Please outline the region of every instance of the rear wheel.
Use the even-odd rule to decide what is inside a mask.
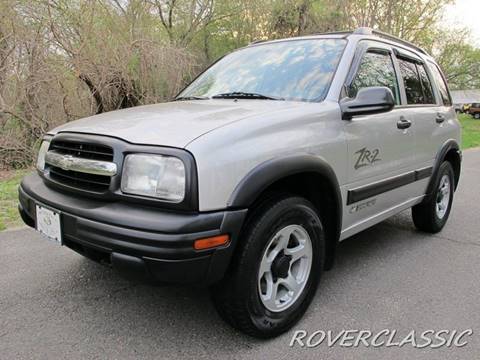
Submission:
[[[214,303],[220,315],[232,326],[252,336],[264,338],[273,337],[291,328],[304,314],[315,293],[323,267],[324,255],[324,232],[322,224],[312,204],[303,198],[292,196],[273,197],[255,210],[247,223],[232,267],[224,280],[212,288],[212,292]]]
[[[442,230],[448,219],[453,201],[454,189],[454,171],[449,161],[444,161],[440,167],[435,182],[434,193],[428,201],[415,206],[412,209],[412,216],[415,226],[420,230],[432,233],[436,233]]]

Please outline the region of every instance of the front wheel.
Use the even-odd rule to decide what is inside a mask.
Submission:
[[[480,119],[480,113],[476,113],[473,115],[475,119]]]
[[[314,296],[323,267],[324,257],[324,230],[320,219],[311,203],[302,198],[294,196],[273,197],[255,210],[250,217],[240,242],[232,267],[224,280],[212,288],[214,303],[220,315],[232,326],[252,336],[263,338],[276,336],[288,330],[301,318]]]
[[[450,212],[453,200],[455,179],[453,169],[449,161],[445,161],[440,166],[437,177],[435,181],[434,193],[428,201],[415,206],[412,209],[412,216],[415,226],[420,230],[432,233],[436,233],[442,230],[448,219]]]

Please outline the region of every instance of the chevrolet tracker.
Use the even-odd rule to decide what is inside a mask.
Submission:
[[[423,50],[403,40],[366,28],[360,30],[255,43],[225,56],[200,75],[171,102],[108,112],[65,124],[48,132],[41,143],[36,172],[24,178],[19,189],[19,210],[25,222],[56,242],[92,259],[109,265],[125,276],[163,283],[186,283],[209,286],[218,312],[231,325],[255,337],[272,337],[288,330],[301,318],[313,298],[322,272],[332,267],[338,242],[411,207],[416,228],[433,234],[443,228],[449,216],[461,168],[460,128],[444,76],[435,61]]]

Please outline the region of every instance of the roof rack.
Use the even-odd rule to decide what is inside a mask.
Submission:
[[[332,31],[334,32],[329,32],[315,33],[302,35],[300,36],[295,36],[298,37],[308,36],[321,35],[343,35],[347,36],[353,33],[352,31]],[[258,40],[255,40],[249,43],[248,45],[253,45],[265,42],[271,41],[271,39],[262,39]]]
[[[377,30],[372,29],[368,27],[361,27],[352,32],[354,33],[352,34],[365,35],[375,35],[382,38],[400,43],[407,46],[411,47],[422,53],[426,55],[428,55],[428,53],[422,48],[408,41],[402,39],[393,35]]]
[[[314,33],[311,35],[346,35],[346,36],[351,34],[354,32],[350,30],[343,30],[341,31],[324,32],[318,33]]]
[[[360,27],[351,32],[350,30],[344,31],[339,31],[316,33],[310,35],[343,35],[346,37],[350,35],[371,35],[375,36],[396,42],[415,49],[425,55],[429,54],[422,48],[408,41],[402,39],[398,37],[378,30],[373,29],[369,27]],[[269,40],[258,40],[250,43],[250,45],[256,44],[268,41]]]

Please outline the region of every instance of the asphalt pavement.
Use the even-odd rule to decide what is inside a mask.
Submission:
[[[157,287],[130,283],[109,269],[83,258],[67,248],[58,247],[28,228],[0,233],[0,359],[131,359],[135,358],[162,359],[190,358],[251,359],[480,359],[480,150],[465,151],[462,176],[448,224],[439,235],[427,235],[415,230],[408,210],[341,243],[335,268],[324,275],[317,294],[304,318],[289,332],[273,340],[263,341],[251,338],[233,330],[220,319],[210,302],[207,290],[182,287]],[[413,330],[419,333],[426,330],[474,330],[465,346],[417,349],[410,345],[390,347],[343,347],[337,344],[329,348],[325,342],[314,348],[289,347],[294,330],[339,332],[343,329],[379,332],[384,329],[395,330],[403,337]]]

